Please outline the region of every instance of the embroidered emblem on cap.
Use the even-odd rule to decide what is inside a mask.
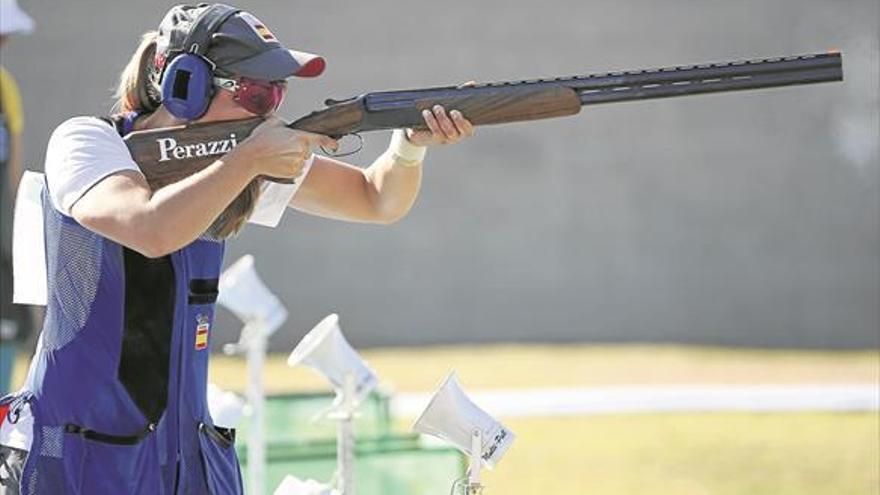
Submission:
[[[271,42],[278,41],[272,32],[260,21],[248,12],[241,12],[240,16],[263,40]]]
[[[208,348],[208,337],[210,326],[210,321],[208,317],[200,313],[197,317],[197,324],[195,338],[195,350],[202,350]]]

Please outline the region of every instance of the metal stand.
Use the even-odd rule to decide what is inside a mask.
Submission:
[[[355,495],[354,479],[355,437],[354,428],[355,410],[357,405],[354,400],[356,389],[355,374],[346,373],[341,405],[327,417],[337,421],[337,467],[335,487],[340,495]]]
[[[248,381],[246,395],[247,401],[250,407],[250,425],[247,440],[247,493],[262,495],[264,491],[266,457],[265,448],[264,413],[265,395],[263,385],[263,372],[267,342],[267,334],[262,323],[249,323],[244,326],[238,343],[225,346],[223,351],[227,354],[235,354],[245,351],[246,355]]]
[[[466,495],[478,495],[482,493],[483,487],[480,481],[480,472],[482,465],[481,457],[482,449],[482,435],[480,430],[476,429],[472,432],[471,443],[471,453],[469,457],[468,480],[466,491]]]
[[[265,395],[263,385],[263,371],[267,341],[265,333],[258,327],[248,343],[247,352],[248,384],[247,396],[252,409],[250,433],[248,439],[248,469],[250,492],[257,495],[264,493],[265,468],[266,461],[265,448],[264,415]]]

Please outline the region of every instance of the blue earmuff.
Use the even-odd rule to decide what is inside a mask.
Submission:
[[[207,111],[213,92],[213,65],[206,56],[212,36],[223,22],[240,10],[221,4],[212,5],[200,4],[199,7],[207,7],[191,24],[183,42],[170,51],[180,53],[170,59],[162,74],[160,86],[162,102],[166,109],[177,118],[191,121],[199,118]]]
[[[177,118],[187,120],[194,120],[199,118],[207,111],[213,91],[213,74],[208,62],[199,55],[189,54],[183,54],[174,58],[165,70],[162,80],[161,87],[162,101],[168,111]]]

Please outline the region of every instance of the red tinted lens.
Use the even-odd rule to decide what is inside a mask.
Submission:
[[[277,109],[280,105],[284,96],[284,82],[276,83],[245,78],[241,78],[239,82],[239,86],[235,93],[234,99],[244,108],[250,112],[259,115],[265,115]]]

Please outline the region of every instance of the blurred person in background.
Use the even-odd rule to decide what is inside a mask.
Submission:
[[[48,144],[43,201],[49,289],[45,324],[23,391],[0,401],[6,412],[0,435],[15,442],[0,445],[19,484],[0,487],[0,493],[46,494],[241,494],[242,482],[234,447],[234,432],[213,423],[206,404],[208,346],[225,240],[239,231],[246,221],[275,227],[286,207],[339,220],[387,224],[404,217],[418,196],[422,165],[427,146],[457,142],[473,134],[473,126],[458,112],[437,108],[423,112],[427,130],[395,130],[389,148],[365,170],[311,152],[316,145],[335,149],[337,143],[328,137],[291,130],[273,116],[288,88],[288,77],[317,77],[326,65],[321,56],[285,49],[270,30],[252,14],[223,5],[176,6],[167,13],[157,32],[147,33],[119,79],[116,113],[109,117],[74,117],[57,127]],[[251,135],[202,171],[153,192],[121,139],[126,133],[196,122],[245,119],[257,116],[267,118]],[[263,181],[263,176],[293,179],[291,184]]]
[[[0,65],[0,182],[0,262],[0,396],[7,394],[11,389],[11,379],[18,346],[27,338],[31,331],[32,323],[30,308],[12,304],[12,284],[11,243],[13,199],[22,171],[21,156],[21,133],[24,122],[20,94],[15,80],[7,70]],[[10,35],[31,33],[35,23],[17,4],[15,0],[0,0],[0,49],[8,42]],[[0,481],[4,476],[0,470]]]

